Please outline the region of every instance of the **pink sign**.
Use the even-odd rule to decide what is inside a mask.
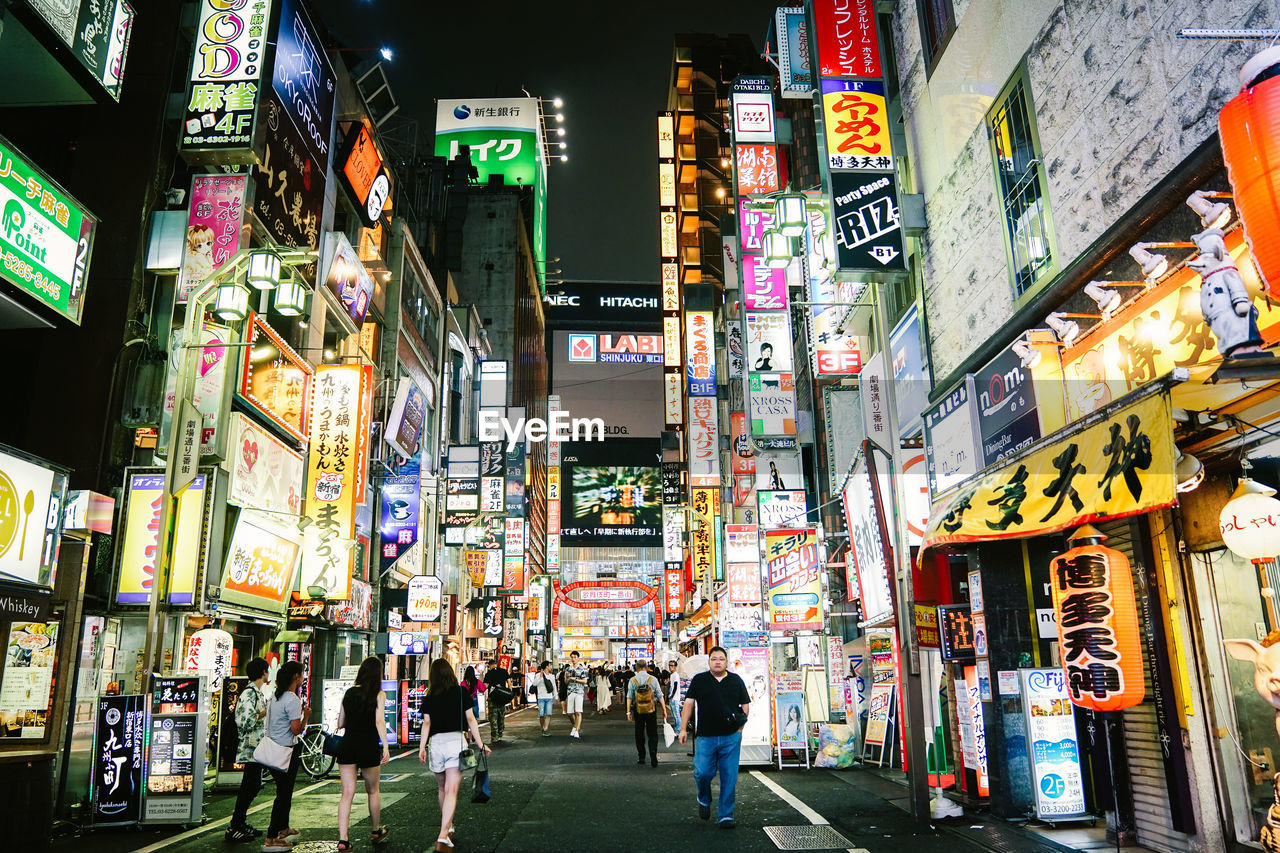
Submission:
[[[743,253],[753,252],[757,253],[763,251],[763,235],[766,230],[772,227],[776,218],[771,210],[763,209],[752,210],[747,206],[752,202],[744,197],[739,204],[740,239]]]
[[[183,259],[177,297],[178,303],[185,303],[196,288],[224,264],[239,249],[248,177],[244,175],[200,175],[193,179],[190,201],[188,225],[184,238]]]
[[[785,310],[788,306],[785,270],[768,266],[760,255],[743,255],[744,302],[746,310]]]

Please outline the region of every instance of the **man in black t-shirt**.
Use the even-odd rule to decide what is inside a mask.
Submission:
[[[727,651],[716,645],[709,653],[709,671],[694,675],[685,696],[681,715],[680,742],[684,746],[688,737],[688,726],[696,705],[697,717],[694,771],[700,817],[705,820],[710,818],[711,781],[718,773],[720,780],[720,792],[717,818],[720,828],[730,829],[735,826],[734,811],[742,728],[750,706],[750,696],[745,684],[737,674],[727,671]]]

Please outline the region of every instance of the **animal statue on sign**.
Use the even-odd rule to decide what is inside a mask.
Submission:
[[[1228,639],[1223,641],[1227,651],[1234,659],[1254,664],[1254,686],[1259,695],[1277,709],[1276,716],[1277,731],[1280,735],[1280,630],[1268,634],[1261,643],[1248,639]],[[1268,811],[1259,839],[1265,853],[1280,853],[1280,772],[1273,777],[1273,804]]]
[[[1186,264],[1202,276],[1200,304],[1202,314],[1217,340],[1218,349],[1224,358],[1264,354],[1262,348],[1263,341],[1257,325],[1258,311],[1232,258],[1226,249],[1223,231],[1212,228],[1191,236],[1201,253]]]

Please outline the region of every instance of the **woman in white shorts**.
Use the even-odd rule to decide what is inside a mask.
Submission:
[[[430,667],[428,690],[423,705],[421,738],[418,756],[424,765],[430,752],[430,768],[436,777],[441,815],[441,826],[434,850],[440,853],[448,853],[453,850],[453,822],[461,777],[459,754],[466,745],[463,732],[469,729],[476,747],[488,754],[492,751],[482,741],[477,721],[448,661],[442,658],[434,661]]]

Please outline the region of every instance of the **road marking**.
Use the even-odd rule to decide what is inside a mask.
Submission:
[[[829,825],[829,821],[782,787],[758,771],[750,771],[751,775],[777,795],[782,800],[790,805],[814,825]]]
[[[170,837],[149,846],[139,849],[134,853],[154,853],[175,844],[224,826],[229,823],[231,815],[193,829],[179,835]],[[328,784],[340,781],[340,778],[326,778],[300,791],[293,792],[295,797],[308,794]],[[275,797],[247,810],[246,816],[254,814],[272,806]],[[391,762],[412,753],[407,752],[391,757]]]

